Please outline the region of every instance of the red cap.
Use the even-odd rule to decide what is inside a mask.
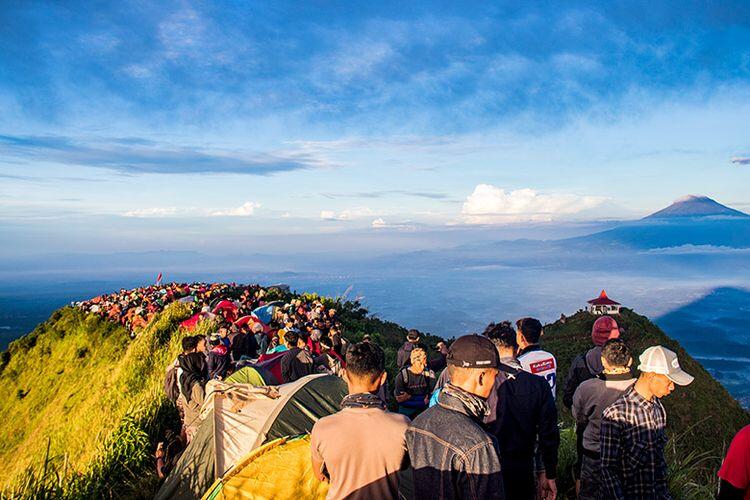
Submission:
[[[602,316],[595,321],[591,332],[593,343],[597,346],[603,346],[608,340],[620,337],[620,332],[617,324],[615,320],[608,316]]]

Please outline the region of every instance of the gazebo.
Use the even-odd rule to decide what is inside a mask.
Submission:
[[[619,314],[621,304],[613,300],[608,297],[605,290],[602,290],[600,295],[596,298],[588,301],[588,310],[591,314],[598,315],[606,315]]]

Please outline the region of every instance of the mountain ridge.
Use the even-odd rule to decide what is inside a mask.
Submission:
[[[55,495],[63,498],[136,496],[145,498],[158,487],[149,453],[177,412],[160,391],[165,367],[179,351],[180,337],[185,334],[178,324],[191,313],[183,304],[174,303],[156,316],[132,341],[124,328],[71,307],[60,309],[34,331],[11,344],[0,360],[0,409],[6,418],[0,421],[0,436],[14,436],[0,445],[0,469],[5,474],[16,473],[0,482],[7,485],[19,477],[50,490],[49,479],[39,478],[42,468],[49,475],[62,474],[67,486],[58,478]],[[660,343],[677,351],[685,369],[696,376],[695,386],[680,389],[664,402],[670,412],[671,436],[679,436],[679,447],[671,457],[675,464],[684,464],[692,452],[714,457],[703,465],[692,464],[691,480],[709,488],[723,447],[748,416],[726,390],[676,343],[647,318],[625,309],[618,320],[626,328],[623,337],[638,355],[644,346]],[[401,326],[372,317],[355,302],[337,302],[347,338],[358,342],[366,333],[385,349],[390,375],[395,375],[395,355],[407,331]],[[590,346],[590,327],[596,317],[581,311],[545,326],[544,346],[558,357],[558,378],[562,381],[573,357]],[[570,491],[571,444],[570,428],[566,427],[561,455],[561,491]],[[97,437],[95,446],[80,440],[81,433]],[[561,422],[570,427],[570,414],[560,407]],[[207,322],[198,333],[206,333],[211,325]],[[426,340],[431,346],[438,338],[426,336]],[[29,492],[15,490],[22,499]]]
[[[750,215],[722,204],[704,195],[687,195],[676,200],[670,205],[641,219],[667,219],[672,218],[695,217],[723,216],[734,217],[750,217]]]

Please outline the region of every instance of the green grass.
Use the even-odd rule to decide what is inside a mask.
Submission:
[[[162,387],[165,367],[179,352],[181,335],[176,335],[179,322],[190,314],[186,307],[176,304],[169,307],[132,341],[124,329],[94,316],[87,316],[74,308],[63,308],[29,335],[11,344],[9,358],[0,375],[0,410],[4,416],[0,423],[0,469],[2,473],[5,497],[106,498],[121,496],[137,496],[143,489],[142,478],[148,476],[152,468],[150,454],[155,441],[167,426],[174,426],[177,416],[174,405],[164,397]]]

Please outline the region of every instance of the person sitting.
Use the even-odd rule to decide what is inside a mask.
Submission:
[[[424,350],[420,348],[416,348],[411,351],[410,365],[400,371],[396,378],[394,394],[399,406],[399,412],[411,418],[428,408],[429,400],[436,383],[436,376],[432,370],[427,369],[427,356]]]
[[[293,330],[286,332],[284,338],[288,351],[282,356],[281,363],[281,375],[284,383],[292,382],[313,373],[313,360],[309,352],[305,349],[306,343],[299,332]]]
[[[208,353],[206,361],[207,363],[208,376],[210,380],[216,379],[219,380],[223,380],[226,376],[230,363],[229,361],[228,350],[221,337],[215,334],[209,338],[210,351]]]
[[[330,481],[327,499],[367,500],[372,499],[399,499],[398,473],[408,466],[405,438],[405,433],[410,421],[405,416],[388,412],[385,403],[375,394],[387,379],[384,350],[372,343],[358,343],[347,350],[344,377],[348,387],[348,394],[341,403],[341,412],[321,418],[312,429],[310,443],[313,472],[320,481]]]
[[[415,500],[471,499],[505,499],[501,467],[498,455],[497,440],[483,429],[482,421],[490,411],[486,400],[492,391],[498,371],[499,361],[497,351],[489,339],[474,334],[458,338],[450,347],[447,360],[451,380],[440,393],[438,404],[426,410],[416,418],[406,432],[407,447],[413,471]]]
[[[596,500],[601,496],[600,487],[600,428],[603,410],[618,399],[636,381],[631,372],[632,357],[626,344],[617,337],[606,342],[601,349],[600,363],[604,369],[599,376],[583,381],[576,390],[573,398],[572,413],[582,433],[582,464],[580,477],[579,500]]]

